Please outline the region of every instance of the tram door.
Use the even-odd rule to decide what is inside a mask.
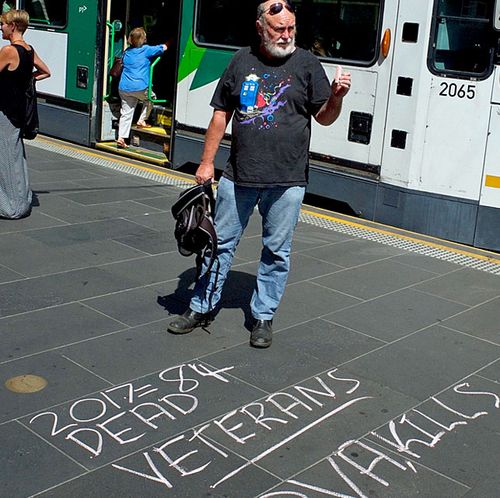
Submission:
[[[104,83],[103,87],[102,108],[101,139],[96,147],[161,165],[167,165],[171,160],[172,121],[176,82],[176,48],[180,0],[110,0],[107,10]],[[137,123],[143,104],[139,102],[135,110],[131,133],[127,140],[128,148],[118,148],[116,143],[120,113],[121,101],[118,90],[119,78],[110,75],[110,71],[116,58],[120,57],[128,46],[127,39],[131,30],[142,26],[146,32],[148,45],[169,44],[169,49],[161,55],[151,60],[149,83],[147,93],[153,109],[147,121],[148,127],[138,127]]]

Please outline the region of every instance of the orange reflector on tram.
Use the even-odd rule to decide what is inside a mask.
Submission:
[[[384,58],[388,58],[387,57],[389,53],[391,42],[391,31],[389,28],[385,30],[382,41],[381,46],[381,53]]]

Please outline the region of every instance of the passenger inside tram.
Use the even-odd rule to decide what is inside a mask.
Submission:
[[[129,45],[122,58],[122,69],[119,86],[119,93],[121,100],[121,113],[119,123],[119,133],[117,143],[120,148],[129,147],[125,141],[129,136],[136,106],[138,102],[142,102],[141,113],[136,125],[141,128],[148,128],[152,127],[147,121],[153,109],[153,104],[149,97],[156,97],[148,88],[150,77],[150,71],[151,61],[165,52],[169,48],[165,43],[157,45],[148,45],[146,31],[141,27],[137,27],[131,31],[128,39]]]
[[[178,2],[174,0],[149,0],[147,3],[139,0],[131,0],[127,12],[127,2],[114,2],[112,6],[111,18],[121,20],[125,27],[121,32],[116,34],[115,40],[114,55],[120,56],[127,45],[126,40],[131,30],[139,26],[143,26],[146,32],[148,45],[157,45],[168,43],[169,47],[155,64],[152,73],[152,91],[160,103],[155,104],[155,111],[158,106],[170,108],[174,93],[176,62],[176,47],[175,47],[179,9]],[[114,102],[119,102],[118,89],[118,83],[116,78],[112,82],[111,91],[107,101]]]

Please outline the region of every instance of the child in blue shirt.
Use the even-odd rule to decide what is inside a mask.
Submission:
[[[151,60],[155,57],[163,53],[167,48],[166,44],[152,46],[146,45],[146,34],[143,28],[135,28],[130,33],[128,39],[130,46],[123,54],[123,68],[119,85],[119,92],[121,99],[121,111],[117,144],[119,148],[124,148],[128,147],[125,141],[129,136],[136,104],[140,101],[144,104],[137,126],[145,128],[150,127],[146,122],[152,110],[153,106],[148,97],[149,76]]]

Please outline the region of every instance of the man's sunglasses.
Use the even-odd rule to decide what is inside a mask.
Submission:
[[[285,7],[290,13],[295,13],[295,9],[291,2],[287,1],[285,2],[287,3],[275,3],[270,6],[267,11],[270,15],[275,15],[279,14]]]

